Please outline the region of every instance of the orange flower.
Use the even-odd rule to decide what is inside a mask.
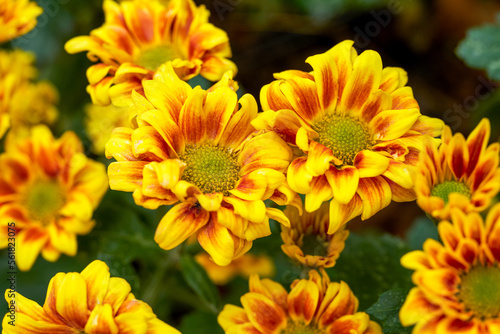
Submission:
[[[281,247],[284,253],[292,259],[297,261],[306,266],[313,267],[320,267],[329,268],[334,266],[345,245],[345,241],[349,235],[349,231],[344,230],[344,226],[340,227],[334,234],[327,234],[329,223],[328,205],[324,202],[319,209],[311,213],[304,213],[300,217],[297,208],[289,206],[285,211],[286,216],[290,219],[290,227],[282,227],[281,237],[284,243]]]
[[[25,139],[7,140],[6,151],[0,156],[0,223],[3,231],[0,237],[0,248],[7,248],[7,227],[9,223],[15,223],[16,237],[16,262],[20,270],[30,270],[40,252],[47,261],[56,261],[61,253],[74,257],[77,251],[77,234],[87,234],[95,224],[91,218],[93,212],[107,189],[107,182],[104,164],[88,159],[84,154],[81,142],[73,132],[67,132],[59,139],[55,140],[47,126],[40,125],[32,129],[31,137]]]
[[[460,132],[452,137],[450,128],[446,126],[442,136],[442,142],[438,149],[433,142],[427,142],[419,157],[417,166],[418,172],[415,181],[415,189],[417,196],[417,204],[426,212],[438,221],[449,219],[451,209],[455,207],[467,213],[472,212],[481,212],[490,206],[491,201],[500,190],[499,142],[488,146],[490,135],[490,121],[484,118],[466,140]]]
[[[181,334],[177,330],[157,318],[149,305],[135,298],[131,291],[130,285],[122,278],[110,277],[109,268],[103,261],[95,260],[80,273],[59,273],[50,280],[45,302],[43,307],[19,294],[7,289],[5,295],[8,304],[15,306],[14,312],[7,313],[3,320],[3,334],[44,333],[51,333],[122,334]]]
[[[93,104],[89,104],[85,106],[86,117],[85,122],[85,126],[88,137],[91,139],[93,152],[100,155],[104,153],[106,144],[109,139],[114,128],[121,127],[125,127],[129,125],[129,107],[117,107],[112,105],[104,106],[98,106]]]
[[[353,333],[366,334],[382,333],[380,326],[369,319],[368,313],[357,312],[358,300],[345,282],[331,283],[324,270],[322,277],[317,271],[311,270],[308,279],[294,280],[289,294],[281,285],[268,279],[260,280],[257,275],[252,275],[249,282],[250,292],[242,296],[240,300],[243,307],[232,305],[226,305],[219,315],[218,322],[226,333],[269,333],[312,333],[349,334]]]
[[[500,327],[500,204],[496,204],[489,212],[485,224],[479,214],[474,212],[467,214],[456,208],[452,208],[450,215],[453,223],[444,220],[438,226],[441,243],[432,239],[425,241],[423,251],[412,251],[401,258],[402,265],[415,271],[412,277],[413,281],[417,286],[411,290],[400,312],[401,323],[405,326],[416,325],[413,334],[426,333],[476,333],[480,334],[499,333]]]
[[[43,12],[42,8],[37,5],[36,2],[27,0],[0,0],[0,43],[2,43],[20,36],[26,34],[35,27],[37,22],[36,18]]]
[[[264,255],[255,255],[247,253],[237,259],[233,260],[228,266],[219,266],[213,262],[208,254],[204,253],[200,253],[195,256],[195,260],[202,266],[203,266],[211,280],[218,285],[224,285],[239,275],[247,279],[252,274],[256,274],[260,276],[268,277],[274,275],[275,271],[275,267],[272,259]]]
[[[305,208],[309,213],[317,210],[324,201],[330,201],[330,225],[327,233],[331,233],[359,214],[364,221],[394,201],[411,201],[415,199],[412,177],[419,150],[423,147],[423,138],[439,135],[443,126],[442,121],[421,115],[418,104],[414,98],[411,88],[406,86],[407,76],[403,69],[390,67],[383,68],[380,56],[377,52],[369,50],[357,55],[352,41],[344,41],[325,53],[309,57],[306,61],[314,68],[311,73],[293,70],[275,74],[276,81],[263,87],[261,91],[261,101],[264,111],[253,124],[258,129],[272,130],[301,152],[288,168],[287,179],[290,187],[297,192],[305,195]]]
[[[150,209],[155,209],[162,205],[176,204],[162,219],[156,231],[155,240],[164,249],[172,249],[195,233],[199,242],[218,265],[226,265],[249,250],[253,240],[270,234],[269,217],[288,225],[288,220],[280,210],[266,207],[263,201],[270,198],[281,205],[296,201],[297,195],[286,186],[284,173],[292,156],[290,149],[282,139],[273,132],[257,134],[249,123],[257,116],[257,103],[251,95],[245,94],[237,101],[236,84],[229,73],[222,80],[206,92],[199,87],[193,88],[177,77],[171,65],[167,63],[155,80],[144,82],[145,98],[134,91],[132,113],[135,117],[136,129],[116,128],[106,146],[107,158],[114,157],[117,161],[110,164],[108,171],[111,189],[132,192],[136,203]]]
[[[171,0],[166,3],[158,0],[136,0],[116,2],[109,0],[105,0],[103,6],[105,21],[103,26],[92,31],[89,36],[75,37],[66,43],[65,50],[70,53],[88,51],[87,55],[90,60],[99,63],[88,68],[87,75],[90,84],[87,88],[94,104],[103,105],[114,104],[118,106],[130,106],[130,93],[134,90],[142,92],[142,80],[151,79],[161,64],[171,61],[176,72],[182,79],[187,80],[199,74],[212,81],[218,81],[226,70],[236,71],[236,66],[227,59],[231,54],[228,38],[225,32],[208,23],[209,12],[204,6],[196,7],[192,0]]]

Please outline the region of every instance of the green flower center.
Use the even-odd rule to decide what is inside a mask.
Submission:
[[[431,195],[443,199],[445,206],[449,200],[449,195],[452,193],[459,193],[464,195],[470,198],[471,196],[471,192],[467,185],[461,182],[453,181],[446,181],[442,183],[435,186],[431,191]]]
[[[237,161],[237,154],[231,152],[226,148],[221,146],[210,144],[202,144],[204,145],[186,147],[184,154],[179,158],[186,163],[186,167],[182,176],[182,179],[198,186],[202,192],[206,194],[213,193],[222,193],[227,196],[230,193],[228,191],[234,188],[240,177],[239,175],[240,167]]]
[[[156,71],[158,67],[159,67],[166,62],[172,60],[182,57],[181,53],[175,48],[171,46],[167,45],[160,45],[143,50],[134,60],[136,64],[147,69],[151,71]]]
[[[363,150],[371,148],[374,144],[367,126],[358,120],[345,116],[340,116],[332,114],[324,116],[321,120],[314,123],[313,128],[319,135],[318,142],[332,150],[334,156],[341,160],[343,164],[352,165],[355,157],[357,153]]]
[[[324,331],[320,329],[310,325],[309,326],[303,323],[297,323],[289,322],[287,326],[284,330],[282,330],[280,334],[318,334],[325,333]]]
[[[57,213],[65,203],[65,195],[63,190],[57,182],[51,181],[42,181],[36,183],[28,189],[25,195],[25,204],[31,218],[35,220],[45,221],[56,216]]]
[[[305,234],[302,240],[302,244],[301,248],[305,255],[313,255],[320,256],[324,257],[328,255],[328,242],[323,239],[318,235],[314,234]]]
[[[500,315],[500,267],[493,267],[475,266],[461,277],[461,283],[459,287],[458,299],[464,304],[466,309],[471,311],[478,317],[482,319],[498,318]]]

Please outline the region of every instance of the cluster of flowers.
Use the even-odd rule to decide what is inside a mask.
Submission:
[[[453,136],[442,121],[422,115],[403,68],[383,67],[379,53],[370,50],[357,54],[352,41],[343,41],[326,52],[305,59],[312,71],[288,70],[274,75],[276,80],[261,88],[259,114],[257,100],[248,93],[238,98],[238,85],[233,79],[237,69],[232,61],[227,33],[208,23],[209,10],[188,0],[125,0],[119,3],[104,0],[105,23],[87,36],[74,37],[64,47],[69,54],[85,51],[94,64],[87,71],[89,93],[95,106],[89,108],[89,128],[102,114],[109,115],[105,129],[96,130],[95,151],[100,152],[105,141],[105,155],[116,160],[108,166],[109,188],[132,193],[136,204],[149,209],[172,206],[159,223],[154,239],[162,249],[171,250],[194,235],[208,255],[197,257],[210,274],[216,265],[248,267],[261,260],[247,256],[254,240],[270,235],[270,218],[282,224],[283,252],[311,270],[308,278],[294,281],[289,292],[276,282],[250,274],[250,292],[241,297],[242,307],[227,305],[217,318],[226,333],[382,333],[381,328],[363,312],[357,312],[359,302],[345,282],[332,283],[323,268],[333,267],[349,234],[344,225],[356,216],[365,221],[393,202],[417,201],[418,205],[439,224],[440,241],[428,240],[423,249],[403,256],[402,265],[414,270],[413,281],[418,286],[411,291],[401,311],[401,323],[415,326],[414,333],[449,333],[460,330],[475,333],[495,333],[500,332],[500,204],[492,207],[485,224],[480,216],[500,189],[499,143],[488,146],[491,125],[485,118],[466,140],[460,133]],[[61,253],[75,256],[77,248],[76,234],[87,234],[93,227],[92,214],[108,187],[104,165],[86,158],[76,134],[68,132],[56,140],[45,125],[32,126],[28,135],[15,135],[13,121],[4,152],[0,157],[0,221],[3,227],[15,220],[19,246],[17,261],[20,270],[29,270],[40,253],[49,261],[55,261]],[[96,260],[80,273],[57,274],[51,281],[43,308],[22,296],[15,300],[19,318],[15,328],[4,325],[4,332],[177,333],[175,329],[157,319],[148,305],[135,299],[124,279],[109,277],[109,268]],[[21,70],[0,64],[1,121],[18,115],[10,105],[15,85],[9,76],[29,81],[34,76],[30,66],[21,66]],[[4,40],[26,33],[39,13],[28,1],[4,1],[11,13],[6,24],[14,30]],[[185,81],[198,75],[217,82],[210,88],[192,87]],[[42,109],[52,116],[51,106]],[[220,285],[229,278],[219,276]],[[3,235],[0,246],[7,247]]]

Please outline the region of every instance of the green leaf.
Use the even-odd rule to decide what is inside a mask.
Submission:
[[[500,80],[500,59],[498,56],[500,53],[500,26],[498,21],[496,25],[489,24],[473,28],[468,31],[465,39],[461,41],[456,51],[457,55],[464,60],[467,65],[474,68],[485,69],[490,77],[495,80]]]
[[[215,314],[211,314],[200,311],[195,311],[183,317],[182,321],[180,325],[179,330],[184,334],[223,334],[224,332],[220,326],[217,321],[217,317]]]
[[[209,307],[214,313],[218,313],[218,309],[220,308],[220,296],[216,287],[209,278],[205,270],[189,255],[183,255],[180,262],[182,275],[187,283],[203,301],[205,301]]]
[[[383,333],[386,334],[402,334],[411,333],[412,328],[410,327],[406,328],[401,325],[399,318],[399,311],[403,304],[408,293],[408,290],[399,288],[387,291],[382,294],[376,303],[366,310],[366,311],[370,316],[372,320],[376,320],[382,325]]]
[[[406,237],[409,247],[413,250],[421,250],[423,244],[426,240],[430,238],[438,240],[438,233],[436,225],[427,217],[421,217],[416,219],[413,224],[408,231]]]
[[[339,258],[335,266],[327,270],[333,282],[343,280],[348,284],[360,302],[360,310],[363,310],[374,303],[383,292],[389,290],[396,288],[408,289],[412,286],[411,277],[412,271],[402,267],[399,258],[411,250],[402,239],[387,234],[381,235],[359,235],[352,232],[346,241],[346,246]]]

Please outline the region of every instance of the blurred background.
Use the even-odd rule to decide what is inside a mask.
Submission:
[[[472,69],[463,61],[474,54],[472,46],[485,46],[467,33],[471,28],[488,24],[495,26],[496,16],[500,9],[500,2],[491,0],[195,0],[198,5],[204,4],[211,12],[210,21],[229,35],[234,61],[240,69],[236,77],[243,92],[251,93],[258,99],[260,88],[273,80],[273,73],[289,69],[311,70],[304,60],[309,56],[324,52],[342,40],[353,39],[359,53],[370,48],[380,53],[385,66],[400,66],[408,72],[409,82],[420,105],[422,114],[443,119],[453,130],[467,136],[483,116],[490,118],[492,126],[492,141],[498,141],[500,134],[500,93],[496,90],[497,84],[482,68]],[[153,240],[155,227],[167,209],[151,211],[135,206],[131,194],[109,191],[95,214],[97,226],[89,235],[78,237],[79,253],[74,259],[64,256],[53,264],[39,258],[30,272],[18,274],[18,292],[43,304],[48,282],[58,271],[80,271],[95,258],[103,259],[111,268],[112,275],[127,278],[138,298],[150,303],[158,316],[188,334],[192,323],[214,330],[215,317],[188,286],[179,271],[163,264],[174,253],[161,250]],[[45,9],[36,28],[26,36],[5,44],[4,48],[21,48],[36,53],[39,79],[51,81],[60,92],[59,119],[53,127],[56,136],[73,129],[83,141],[89,156],[108,165],[110,161],[93,153],[84,125],[84,106],[91,101],[85,89],[87,82],[85,71],[91,64],[84,54],[68,55],[63,49],[64,42],[76,35],[85,35],[103,23],[102,0],[41,0],[37,3]],[[365,309],[375,302],[373,288],[380,293],[394,287],[405,288],[410,285],[408,272],[398,266],[400,256],[410,249],[420,247],[423,236],[433,233],[432,226],[415,202],[409,203],[393,203],[365,223],[356,218],[346,226],[353,232],[346,246],[351,252],[342,254],[332,278],[346,279],[360,299],[360,307]],[[276,263],[276,277],[286,286],[296,277],[280,248],[279,228],[275,225],[272,236],[256,242],[252,252],[272,255]],[[239,297],[248,290],[247,280],[238,278],[229,285],[218,289],[224,301],[238,304]],[[371,254],[373,267],[369,270],[356,262],[364,253]],[[379,234],[388,232],[382,241],[357,238],[356,234]],[[497,47],[491,44],[490,57],[500,60],[500,32]],[[464,46],[457,57],[457,46],[467,37],[468,47]],[[201,249],[195,244],[187,247],[189,252],[196,253]],[[389,267],[395,273],[393,278],[384,277]],[[349,276],[350,272],[357,274],[359,283]],[[6,259],[6,251],[2,250],[1,257]],[[399,271],[404,278],[398,281]]]

